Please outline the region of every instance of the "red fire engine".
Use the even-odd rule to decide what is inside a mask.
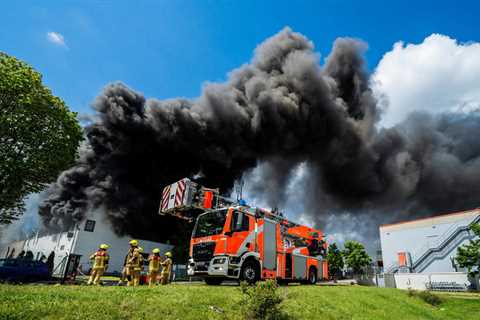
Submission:
[[[328,265],[324,257],[327,245],[321,231],[289,221],[280,214],[262,209],[248,206],[241,202],[237,204],[219,195],[218,190],[205,188],[186,178],[164,188],[160,210],[160,214],[170,214],[192,220],[196,214],[196,221],[190,244],[190,257],[188,267],[188,276],[202,276],[207,284],[220,284],[223,280],[230,279],[242,280],[253,283],[261,279],[276,279],[280,282],[299,282],[313,284],[320,279],[328,279]]]

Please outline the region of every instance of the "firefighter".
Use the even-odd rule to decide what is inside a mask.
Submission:
[[[164,285],[168,284],[170,282],[170,278],[172,266],[172,258],[171,260],[172,255],[171,252],[166,252],[165,255],[166,258],[161,262],[162,267],[161,278],[161,284]]]
[[[160,266],[160,249],[156,248],[152,250],[152,254],[148,257],[149,265],[149,286],[152,287],[156,285],[157,285],[157,279],[158,273]]]
[[[138,241],[136,240],[132,240],[130,242],[129,241],[130,247],[124,260],[124,268],[123,266],[121,277],[119,281],[118,285],[121,285],[125,280],[126,278],[127,282],[127,285],[132,285],[133,283],[133,279],[134,267],[132,263],[130,262],[132,259],[134,255],[135,250],[138,248]]]
[[[90,256],[90,260],[94,260],[94,264],[91,273],[90,277],[87,284],[89,285],[93,284],[98,285],[101,277],[107,268],[108,268],[109,256],[107,253],[107,249],[110,247],[106,244],[102,244],[99,246],[99,250]]]
[[[140,279],[141,273],[143,269],[143,262],[144,260],[142,255],[143,251],[143,248],[139,247],[134,250],[134,252],[132,258],[130,261],[133,270],[132,275],[132,281],[129,285],[138,286],[140,283]]]

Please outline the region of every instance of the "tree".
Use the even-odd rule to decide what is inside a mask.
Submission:
[[[336,279],[338,275],[340,275],[343,269],[344,265],[344,263],[342,253],[338,248],[336,244],[337,243],[333,243],[329,245],[327,255],[326,257],[328,262],[329,274],[333,279]]]
[[[468,244],[465,244],[457,248],[457,255],[455,259],[457,262],[459,267],[466,268],[469,275],[473,277],[480,272],[480,224],[476,223],[471,226],[471,229],[475,235],[477,239],[470,240]]]
[[[42,84],[42,78],[40,74],[27,64],[12,57],[0,52],[0,224],[8,224],[17,218],[24,210],[23,198],[30,193],[40,191],[49,183],[53,182],[61,171],[66,169],[73,164],[79,144],[82,138],[82,130],[76,118],[76,114],[70,111],[60,97],[53,96],[50,90]]]
[[[344,245],[345,247],[342,253],[344,257],[346,266],[352,270],[354,274],[363,274],[365,267],[370,265],[372,261],[365,250],[364,246],[360,243],[355,241],[346,241]]]

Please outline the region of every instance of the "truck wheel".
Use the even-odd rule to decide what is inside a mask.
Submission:
[[[220,285],[223,281],[223,279],[221,278],[208,277],[204,278],[205,283],[208,285]]]
[[[260,271],[258,265],[255,261],[251,260],[247,260],[243,265],[241,270],[240,279],[243,281],[245,281],[250,284],[254,284],[255,283],[259,280],[260,276]]]
[[[312,268],[309,269],[308,280],[307,278],[306,284],[311,285],[312,285],[316,284],[317,280],[317,273],[316,269],[312,267]]]

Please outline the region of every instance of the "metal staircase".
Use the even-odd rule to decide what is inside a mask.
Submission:
[[[480,222],[480,214],[476,216],[467,224],[459,222],[453,225],[448,229],[432,244],[428,243],[428,244],[420,248],[412,254],[411,253],[412,264],[411,268],[413,272],[422,272],[432,261],[449,253],[450,252],[466,239],[470,239],[473,237],[470,231],[471,225]]]

